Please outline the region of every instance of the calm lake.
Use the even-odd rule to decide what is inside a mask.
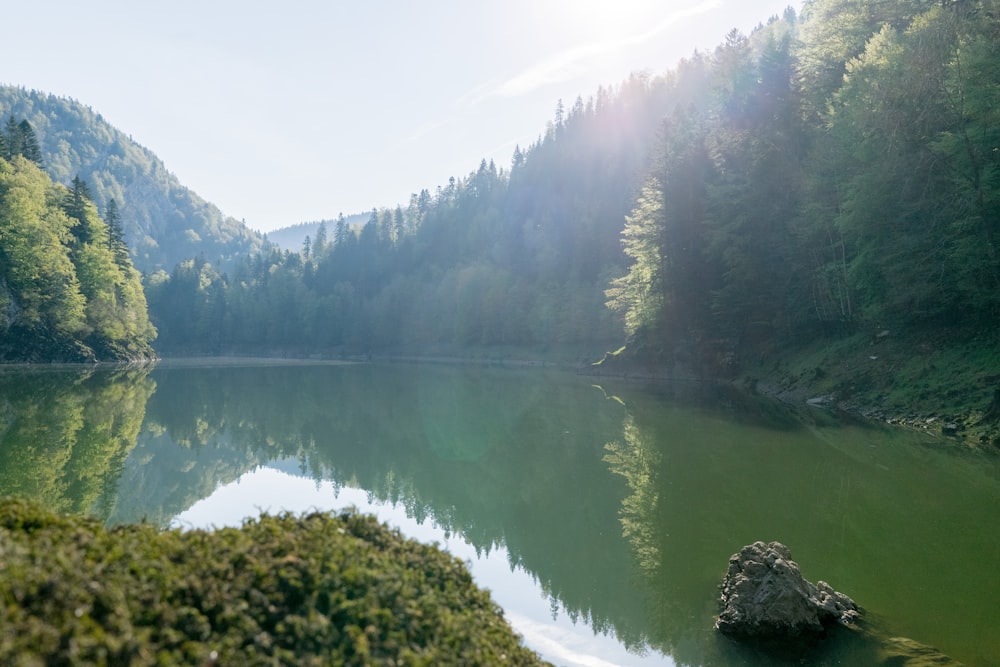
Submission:
[[[776,661],[717,636],[712,627],[718,591],[730,555],[753,540],[784,541],[809,580],[825,580],[863,606],[869,633],[928,644],[969,665],[1000,665],[1000,467],[997,457],[973,454],[954,444],[912,432],[839,421],[829,414],[693,385],[645,385],[543,370],[391,364],[205,363],[165,363],[147,370],[0,369],[0,494],[34,499],[52,510],[94,514],[112,524],[140,520],[182,528],[232,525],[263,511],[356,508],[376,515],[418,540],[436,542],[469,563],[476,581],[491,592],[528,644],[559,665],[764,665]],[[857,632],[817,647],[808,664],[864,664],[879,648],[870,636]]]

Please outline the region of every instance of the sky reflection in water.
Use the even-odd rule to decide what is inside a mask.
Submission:
[[[429,519],[421,522],[409,517],[402,506],[370,500],[367,491],[354,488],[338,488],[330,481],[318,482],[265,466],[244,475],[236,481],[222,486],[173,519],[171,527],[200,528],[239,526],[245,518],[265,512],[274,514],[286,511],[298,514],[315,510],[334,511],[353,506],[361,512],[375,515],[382,521],[401,530],[407,536],[425,543],[437,543],[451,554],[467,562],[476,582],[489,590],[494,600],[504,608],[507,619],[529,646],[556,664],[577,667],[605,667],[676,664],[669,657],[656,653],[642,656],[629,653],[612,637],[595,633],[584,621],[575,622],[560,610],[555,613],[534,578],[520,567],[511,567],[506,550],[500,547],[480,554],[459,535],[445,531]]]

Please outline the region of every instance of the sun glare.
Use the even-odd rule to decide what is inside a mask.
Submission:
[[[718,0],[693,0],[665,3],[660,0],[576,0],[565,4],[566,14],[571,25],[582,34],[609,40],[627,40],[655,28],[666,21],[674,22],[681,17],[702,12],[719,5]]]
[[[661,4],[647,0],[576,0],[567,7],[571,23],[576,24],[576,28],[582,33],[604,38],[621,38],[642,29],[644,17],[656,12],[656,5]]]

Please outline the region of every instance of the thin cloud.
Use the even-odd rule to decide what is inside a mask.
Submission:
[[[401,143],[412,143],[421,140],[428,135],[447,125],[452,122],[452,118],[448,118],[425,123],[416,128],[411,134],[403,139]]]
[[[721,0],[706,0],[694,6],[672,13],[651,28],[641,33],[619,39],[574,47],[558,53],[524,70],[515,76],[498,85],[484,85],[464,96],[462,101],[470,101],[474,104],[494,96],[510,97],[523,95],[545,86],[569,80],[588,69],[591,62],[601,56],[632,46],[647,42],[684,19],[704,13],[716,8],[721,4]]]

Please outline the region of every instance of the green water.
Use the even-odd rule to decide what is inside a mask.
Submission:
[[[863,606],[872,635],[909,637],[971,665],[1000,665],[1000,473],[999,461],[920,434],[839,422],[826,414],[695,386],[645,386],[531,369],[521,370],[423,365],[266,365],[209,363],[130,371],[0,370],[0,494],[32,498],[55,510],[96,514],[111,524],[145,519],[167,527],[178,520],[220,524],[268,508],[341,507],[349,501],[382,515],[419,539],[434,539],[470,562],[477,581],[490,588],[531,644],[559,664],[757,665],[777,660],[721,639],[712,629],[718,587],[729,555],[758,538],[786,543],[808,579],[827,581]],[[873,656],[877,643],[856,633],[825,642],[795,663],[857,665]]]

